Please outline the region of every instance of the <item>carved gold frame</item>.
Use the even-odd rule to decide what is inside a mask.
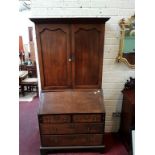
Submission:
[[[124,45],[125,31],[127,26],[131,25],[132,21],[135,20],[135,15],[131,16],[128,20],[126,20],[124,18],[120,20],[119,25],[121,29],[120,32],[120,39],[119,50],[118,55],[116,59],[118,62],[122,62],[126,64],[131,68],[134,69],[135,67],[135,65],[129,63],[127,59],[123,57],[123,51]]]

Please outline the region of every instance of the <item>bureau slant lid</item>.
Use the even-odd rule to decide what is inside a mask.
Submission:
[[[53,92],[45,92],[41,94],[40,99],[39,114],[60,114],[83,113],[103,113],[105,112],[104,107],[103,93],[101,90],[85,91],[78,91],[70,90],[72,91]]]

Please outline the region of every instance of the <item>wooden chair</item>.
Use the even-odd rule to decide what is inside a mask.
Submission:
[[[28,77],[28,71],[24,70],[26,71],[21,71],[20,69],[19,74],[19,93],[20,91],[23,95],[24,97],[24,85],[21,84],[24,79]]]
[[[19,83],[22,95],[24,96],[25,94],[25,92],[31,92],[36,91],[38,96],[38,83],[37,74],[36,65],[20,65],[19,68],[19,70],[23,71],[27,71],[28,72],[27,76],[28,74],[27,78],[25,78],[19,81]]]
[[[27,78],[23,80],[22,80],[20,84],[23,89],[26,85],[27,90],[26,91],[29,92],[37,92],[37,97],[38,95],[38,78]],[[21,93],[24,95],[25,91],[25,89],[24,92]]]
[[[37,77],[37,71],[36,66],[27,66],[28,74],[28,76],[32,78]]]

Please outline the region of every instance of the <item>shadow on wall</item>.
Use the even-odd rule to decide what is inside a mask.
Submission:
[[[118,132],[120,127],[121,114],[122,106],[122,102],[121,102],[118,100],[117,99],[116,108],[115,112],[112,113],[112,131]],[[120,99],[122,96],[123,95],[120,95]]]

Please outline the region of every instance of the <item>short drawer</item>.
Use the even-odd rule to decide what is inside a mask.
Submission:
[[[103,118],[103,115],[101,114],[75,114],[77,115],[73,115],[73,122],[102,122]]]
[[[71,121],[71,117],[68,115],[40,115],[38,116],[39,122],[40,123],[70,123]]]
[[[42,146],[46,147],[59,146],[91,146],[102,145],[103,141],[103,135],[101,134],[78,134],[74,135],[41,135]]]
[[[40,127],[40,133],[43,134],[67,134],[84,133],[103,133],[104,131],[104,124],[100,123],[77,123],[61,124],[42,124],[41,122]]]

